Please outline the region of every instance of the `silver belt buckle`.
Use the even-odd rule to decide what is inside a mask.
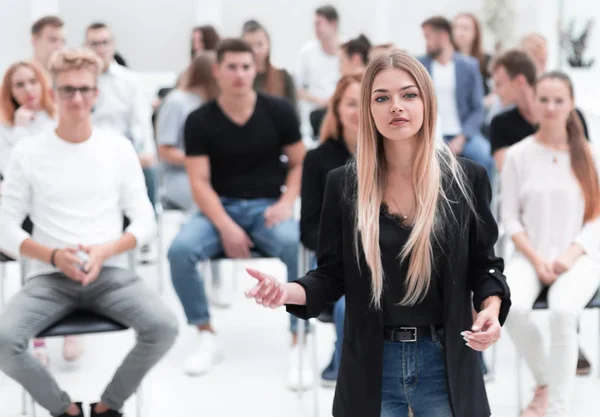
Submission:
[[[400,330],[403,331],[412,331],[413,333],[413,338],[411,339],[405,340],[401,340],[402,343],[409,342],[416,342],[417,340],[417,327],[401,327]]]

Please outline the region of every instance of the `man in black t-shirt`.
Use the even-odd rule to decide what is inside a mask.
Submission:
[[[536,81],[536,67],[527,54],[519,50],[510,50],[498,57],[494,62],[492,68],[492,75],[495,87],[495,92],[500,98],[504,106],[511,105],[516,106],[496,116],[492,119],[490,130],[491,151],[496,163],[498,171],[502,169],[505,153],[508,148],[528,136],[533,134],[537,129],[537,123],[534,113],[534,88]],[[576,110],[583,124],[585,136],[589,138],[586,124],[583,116],[580,111]]]
[[[182,228],[168,251],[172,281],[183,306],[189,324],[198,327],[198,345],[184,363],[186,374],[199,375],[209,372],[220,356],[210,317],[203,281],[196,268],[196,263],[223,254],[229,258],[242,259],[250,258],[253,247],[266,256],[280,258],[287,267],[289,281],[298,279],[299,223],[292,218],[293,207],[300,190],[302,164],[305,153],[295,110],[286,100],[256,93],[252,88],[256,70],[251,46],[239,39],[229,39],[222,42],[217,51],[217,62],[214,71],[220,91],[219,98],[209,102],[189,115],[185,124],[184,137],[187,169],[194,199],[201,212],[193,216]],[[280,159],[283,153],[287,158],[287,169]],[[296,323],[292,320],[292,333]]]

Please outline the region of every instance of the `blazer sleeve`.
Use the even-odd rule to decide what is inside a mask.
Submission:
[[[462,124],[462,133],[469,138],[479,135],[481,135],[481,127],[485,118],[485,109],[483,101],[484,97],[482,77],[477,63],[473,60],[472,62],[468,61],[466,63],[469,68],[469,72],[471,75],[470,87],[468,100],[469,112]]]
[[[306,305],[285,305],[288,312],[302,319],[317,317],[327,306],[335,302],[344,294],[343,247],[342,243],[343,239],[343,219],[345,172],[345,166],[332,171],[328,175],[319,229],[319,240],[317,254],[318,266],[316,270],[309,271],[305,276],[294,282],[302,286],[306,292]]]
[[[480,312],[482,302],[489,296],[498,295],[502,300],[499,317],[500,324],[504,323],[508,314],[511,304],[509,287],[503,274],[504,264],[503,259],[495,255],[494,247],[498,237],[498,227],[490,209],[491,193],[491,186],[484,168],[473,163],[474,176],[473,185],[473,201],[475,208],[475,213],[471,213],[469,232],[469,259],[468,278],[473,295],[473,301],[475,310]]]
[[[301,196],[300,238],[303,245],[311,251],[316,252],[318,244],[319,230],[319,226],[323,202],[324,194],[322,178],[322,171],[319,167],[320,163],[317,149],[309,151],[304,160],[302,173]]]

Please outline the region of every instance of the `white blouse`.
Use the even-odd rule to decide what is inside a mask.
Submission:
[[[10,126],[0,124],[0,174],[4,175],[8,166],[12,153],[14,147],[22,138],[35,135],[42,132],[47,129],[53,129],[56,125],[56,121],[52,119],[46,111],[38,111],[28,126]]]
[[[571,168],[570,153],[566,151],[557,151],[543,145],[532,135],[512,146],[507,151],[505,161],[501,176],[501,219],[509,236],[525,231],[531,244],[540,254],[550,261],[554,260],[573,243],[579,243],[590,257],[600,260],[600,217],[584,224],[585,201],[578,182]],[[596,170],[600,177],[600,153],[592,144],[592,152]]]

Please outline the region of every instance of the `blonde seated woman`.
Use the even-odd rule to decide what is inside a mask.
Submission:
[[[12,154],[13,149],[18,142],[26,138],[51,129],[56,126],[56,112],[54,100],[50,92],[49,82],[44,72],[37,64],[27,61],[20,61],[11,65],[5,72],[0,89],[0,175],[5,176]],[[82,338],[74,336],[64,337],[63,354],[64,359],[69,362],[77,360],[83,352]],[[46,345],[44,339],[37,339],[33,341],[35,355],[43,364],[47,365],[49,361]]]
[[[522,417],[570,417],[570,400],[572,395],[578,356],[577,322],[580,314],[596,292],[600,282],[600,154],[586,141],[581,121],[574,108],[573,86],[569,78],[561,72],[551,72],[540,77],[535,88],[535,109],[539,122],[539,131],[507,149],[502,174],[502,192],[501,217],[517,251],[506,267],[506,275],[512,290],[513,308],[506,324],[507,331],[533,373],[537,386],[534,397]],[[544,348],[541,331],[531,318],[532,306],[544,287],[549,287],[548,302],[550,313],[550,351]]]
[[[318,316],[323,309],[345,294],[346,304],[342,354],[333,409],[335,417],[407,417],[411,408],[415,416],[440,417],[491,416],[477,352],[485,350],[497,341],[510,306],[510,293],[502,273],[503,261],[493,254],[498,231],[489,207],[491,189],[485,169],[473,162],[453,156],[447,145],[435,139],[437,107],[432,81],[423,65],[405,52],[395,50],[379,54],[368,66],[361,85],[357,162],[334,170],[328,175],[319,227],[318,267],[296,282],[280,284],[280,280],[256,270],[247,270],[258,282],[246,295],[265,307],[275,308],[286,305],[287,311],[303,319]],[[471,314],[473,301],[478,313],[475,323]]]

